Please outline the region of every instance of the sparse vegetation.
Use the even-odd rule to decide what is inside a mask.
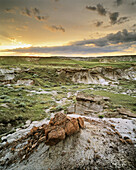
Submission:
[[[125,69],[135,65],[136,62],[116,62],[102,63],[95,59],[94,61],[80,61],[71,59],[47,58],[28,58],[10,57],[5,58],[0,58],[0,67],[8,69],[13,68],[20,68],[20,71],[15,71],[15,78],[5,83],[0,78],[0,122],[1,128],[0,133],[10,131],[13,126],[17,126],[24,123],[27,119],[34,120],[40,120],[46,117],[49,119],[51,112],[56,112],[62,110],[67,111],[67,107],[71,104],[77,102],[74,94],[78,91],[90,94],[100,95],[110,97],[114,107],[110,109],[115,109],[115,107],[120,105],[129,109],[134,113],[136,113],[136,106],[135,97],[121,94],[115,94],[115,92],[119,92],[122,90],[114,87],[97,85],[74,84],[71,79],[62,74],[61,76],[56,72],[64,68],[90,68],[98,66],[107,67],[117,68],[121,68]],[[122,91],[128,89],[132,90],[136,88],[135,81],[120,80],[120,87],[123,87]],[[17,80],[33,80],[33,84],[29,86],[21,84],[17,84]],[[63,98],[67,98],[68,100],[62,104],[62,102],[60,102]],[[7,128],[2,127],[7,127],[8,123],[12,125]],[[98,115],[101,119],[104,115]],[[67,96],[70,91],[71,95],[69,97]],[[50,110],[47,113],[46,110]],[[55,93],[52,92],[55,91]]]

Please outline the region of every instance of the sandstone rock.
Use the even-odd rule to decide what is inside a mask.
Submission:
[[[126,139],[126,142],[132,145],[133,143],[131,139]]]
[[[55,117],[50,120],[49,124],[52,125],[56,125],[54,126],[59,125],[60,125],[66,121],[68,119],[66,115],[65,114],[61,114],[59,113],[55,115]]]
[[[69,106],[67,110],[68,115],[69,114],[73,114],[75,111],[75,106],[73,105],[71,106]]]
[[[65,139],[65,130],[61,127],[57,127],[57,128],[48,133],[48,138],[46,142],[44,142],[48,145],[54,145],[60,141]]]
[[[82,114],[91,114],[92,116],[92,113],[98,112],[98,113],[103,111],[104,107],[106,103],[106,100],[108,100],[107,98],[105,101],[105,98],[101,96],[87,95],[86,95],[83,93],[78,93],[76,99],[77,101],[75,107],[75,113]]]
[[[73,134],[79,132],[80,128],[83,128],[84,126],[84,122],[82,118],[70,118],[65,115],[66,114],[61,113],[57,113],[54,117],[53,119],[52,117],[49,123],[49,125],[46,125],[42,128],[44,128],[45,142],[48,145],[54,145],[58,143],[60,141],[66,138],[65,134],[66,135],[68,136]],[[35,126],[32,130],[32,132],[36,130]],[[42,141],[42,138],[41,139]]]
[[[79,127],[77,119],[72,119],[70,122],[69,120],[67,124],[66,122],[65,131],[66,135],[68,135],[68,136],[73,134],[79,131]]]
[[[84,123],[83,118],[79,117],[78,119],[79,125],[79,127],[84,128]]]

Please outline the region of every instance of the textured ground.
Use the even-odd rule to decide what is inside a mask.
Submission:
[[[107,169],[136,169],[136,137],[136,119],[131,120],[119,119],[100,119],[85,117],[85,129],[80,130],[78,133],[68,137],[57,144],[53,146],[48,146],[44,144],[46,143],[41,143],[38,147],[27,159],[20,162],[19,160],[15,163],[14,163],[0,167],[2,170],[6,169],[15,170],[46,170],[50,169],[54,170],[67,169],[67,170],[72,169],[101,169],[99,168]],[[7,160],[12,158],[17,153],[11,153],[11,147],[8,151],[5,147],[5,157]],[[68,115],[73,117],[77,117],[80,115]],[[2,163],[2,157],[1,160]]]

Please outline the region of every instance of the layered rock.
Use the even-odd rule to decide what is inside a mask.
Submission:
[[[96,67],[88,69],[62,69],[59,73],[59,74],[63,74],[67,77],[71,79],[74,83],[92,84],[97,84],[108,85],[112,83],[113,84],[118,84],[120,79],[132,80],[136,80],[136,71],[135,66],[128,69],[120,69],[109,67]]]
[[[77,101],[75,107],[75,113],[84,114],[89,114],[97,112],[96,113],[102,112],[107,103],[110,99],[111,98],[99,96],[90,95],[86,95],[82,93],[78,93],[76,99]]]

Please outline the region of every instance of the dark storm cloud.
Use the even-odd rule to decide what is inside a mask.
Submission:
[[[96,27],[100,27],[103,23],[103,21],[97,21],[95,24]]]
[[[104,17],[107,13],[106,9],[100,4],[97,4],[96,8],[95,6],[86,6],[86,9],[94,11],[97,11],[99,13],[97,14],[104,15]]]
[[[109,16],[111,24],[115,24],[116,23],[119,16],[119,12],[112,12],[114,13],[109,13]]]
[[[105,52],[103,53],[111,52],[120,51],[122,50],[117,47],[112,48],[108,47],[92,47],[78,46],[70,45],[68,46],[64,46],[48,47],[35,47],[25,48],[21,48],[9,50],[8,51],[6,50],[5,52],[11,52],[32,53],[49,53],[53,54],[57,55],[56,54],[60,55],[61,54],[65,55],[74,54],[81,54],[79,55],[84,54],[82,55],[87,54],[96,53],[100,53]]]
[[[94,39],[79,41],[73,43],[69,45],[62,46],[48,47],[36,47],[24,48],[20,48],[16,49],[8,50],[8,52],[18,52],[27,53],[25,52],[32,53],[43,53],[62,54],[86,54],[108,52],[115,52],[120,51],[120,52],[129,48],[136,43],[136,32],[129,32],[125,29],[123,30],[118,32],[114,34],[109,34],[102,38]],[[94,44],[95,46],[96,47],[90,46],[88,45],[90,44]]]
[[[96,39],[86,40],[80,41],[73,43],[76,45],[82,46],[91,44],[95,44],[97,46],[106,46],[112,44],[124,43],[128,43],[135,42],[136,44],[136,32],[129,32],[125,29],[121,31],[116,32],[118,33],[113,34],[109,34],[106,36],[102,38]]]
[[[47,25],[44,27],[50,31],[54,32],[59,31],[65,32],[65,27],[64,29],[61,25],[55,26],[57,25],[53,25],[51,26]]]
[[[123,4],[123,0],[116,0],[115,2],[117,6],[121,6],[119,5]]]

